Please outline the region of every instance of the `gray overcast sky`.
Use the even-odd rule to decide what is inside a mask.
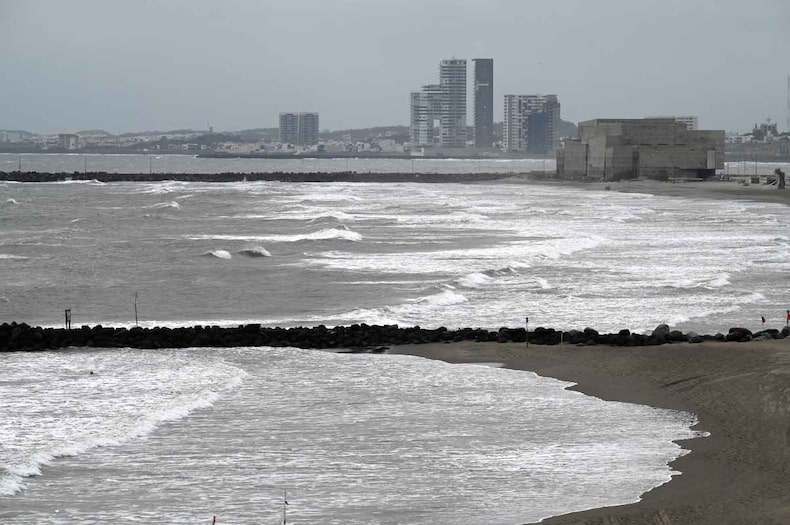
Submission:
[[[219,0],[0,0],[0,129],[25,129],[41,133],[99,128],[114,132],[150,129],[205,128],[209,121],[217,131],[276,126],[279,111],[319,111],[322,130],[409,123],[409,92],[438,79],[438,62],[446,57],[495,59],[495,120],[501,120],[504,94],[556,93],[560,97],[563,118],[574,122],[599,117],[636,117],[672,114],[697,114],[702,127],[744,132],[770,116],[784,130],[787,116],[787,76],[790,72],[790,1],[784,0]]]

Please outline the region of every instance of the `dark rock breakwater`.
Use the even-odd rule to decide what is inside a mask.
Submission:
[[[20,182],[56,182],[80,180],[84,181],[117,182],[125,181],[140,182],[181,181],[188,182],[230,182],[253,181],[306,182],[376,182],[389,183],[396,182],[451,183],[479,182],[496,180],[513,177],[515,173],[422,173],[402,172],[380,173],[371,172],[363,173],[348,171],[346,172],[317,172],[305,173],[283,172],[259,173],[154,173],[131,173],[81,172],[66,173],[24,172],[0,172],[0,180]]]
[[[563,331],[540,327],[528,333],[524,328],[501,328],[495,332],[475,327],[450,330],[446,328],[426,329],[419,327],[400,327],[396,325],[376,325],[358,324],[328,328],[322,325],[313,327],[273,328],[252,324],[235,327],[201,326],[174,328],[163,327],[145,328],[118,328],[86,325],[75,329],[32,327],[26,324],[13,322],[0,324],[0,351],[25,351],[48,350],[70,347],[122,348],[126,347],[151,349],[164,348],[264,346],[309,348],[316,349],[346,349],[353,352],[383,352],[387,346],[409,344],[444,343],[463,341],[494,342],[520,342],[541,345],[579,345],[648,346],[682,342],[695,343],[706,341],[734,341],[741,342],[765,339],[782,339],[790,336],[790,328],[786,327],[781,330],[771,329],[753,333],[746,328],[731,328],[727,334],[701,335],[692,332],[684,333],[662,324],[649,334],[637,334],[624,329],[616,333],[600,333],[593,329]]]

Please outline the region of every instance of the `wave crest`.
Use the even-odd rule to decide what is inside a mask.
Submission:
[[[218,250],[214,250],[203,255],[210,257],[214,257],[220,259],[227,260],[232,259],[232,255],[229,251],[220,249]]]
[[[239,251],[238,253],[250,257],[271,257],[271,253],[267,250],[261,246],[251,246],[253,247],[246,248]]]

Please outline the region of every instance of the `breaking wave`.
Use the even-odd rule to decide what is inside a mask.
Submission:
[[[174,201],[169,201],[171,202],[159,203],[146,207],[149,209],[161,209],[165,208],[180,209],[180,204]]]
[[[246,248],[239,251],[238,253],[250,257],[271,257],[271,253],[267,250],[261,246],[254,246],[252,247]]]
[[[112,403],[126,403],[120,411],[104,410],[102,418],[94,417],[89,426],[84,426],[53,422],[52,435],[40,437],[37,442],[20,443],[16,445],[30,447],[21,457],[13,458],[0,469],[0,495],[12,495],[24,489],[24,478],[42,475],[42,467],[61,457],[73,457],[95,448],[114,446],[151,434],[163,423],[183,419],[196,410],[212,406],[225,392],[233,390],[242,384],[248,374],[240,368],[222,364],[212,368],[200,365],[192,365],[185,360],[173,375],[166,388],[142,385],[152,390],[142,397],[124,392],[121,398]],[[93,392],[105,388],[114,394],[112,381],[106,385],[99,382],[90,393],[82,393],[87,411],[97,410],[106,403],[102,398],[97,398]],[[203,378],[205,385],[191,384],[189,374]],[[79,388],[79,382],[75,382],[69,388]],[[22,418],[27,410],[20,408]],[[114,372],[107,372],[111,377]]]
[[[465,296],[450,289],[446,289],[438,293],[414,300],[416,304],[424,304],[442,306],[453,305],[468,302],[468,300]]]
[[[294,242],[318,240],[322,240],[341,239],[356,242],[361,241],[363,237],[357,232],[344,228],[331,228],[305,234],[283,235],[274,234],[272,235],[205,235],[189,236],[188,239],[193,240],[211,240],[234,241],[261,242]]]
[[[461,278],[456,281],[460,286],[467,288],[479,288],[490,284],[494,279],[490,276],[484,273],[475,272],[467,275]]]
[[[220,259],[227,260],[232,259],[232,255],[228,250],[214,250],[203,255],[213,257]]]

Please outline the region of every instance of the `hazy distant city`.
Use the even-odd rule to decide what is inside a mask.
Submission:
[[[187,129],[129,132],[114,134],[98,129],[52,134],[40,134],[26,130],[0,130],[0,152],[11,153],[81,152],[90,153],[192,153],[207,156],[315,157],[338,156],[510,158],[562,156],[567,144],[580,141],[577,124],[562,119],[560,98],[557,94],[521,93],[498,94],[495,90],[495,62],[493,58],[474,58],[469,72],[467,58],[450,58],[439,61],[437,78],[409,94],[409,105],[402,104],[410,125],[383,125],[379,127],[330,131],[320,128],[320,111],[281,111],[277,127],[216,131],[209,122],[204,130]],[[755,124],[751,130],[722,131],[722,145],[709,147],[744,157],[775,159],[790,158],[790,75],[788,81],[788,130],[781,131],[771,118]],[[688,131],[699,131],[699,118],[694,115],[647,116],[647,118],[671,118]],[[504,110],[500,120],[494,118],[494,97],[502,97]],[[467,107],[471,84],[472,111]],[[616,115],[600,115],[605,119],[616,119]]]

